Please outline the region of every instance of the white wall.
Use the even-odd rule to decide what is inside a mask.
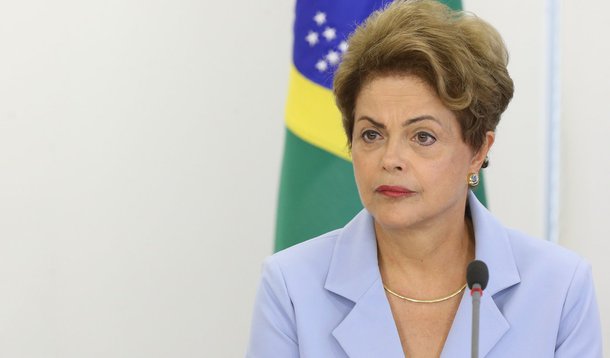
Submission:
[[[280,158],[282,153],[284,105],[289,66],[293,4],[282,0],[205,2],[186,0],[136,1],[132,0],[72,1],[0,1],[0,274],[0,357],[235,357],[243,355],[253,298],[262,259],[271,251]]]
[[[562,139],[561,184],[562,202],[560,216],[560,243],[578,252],[592,264],[601,314],[605,356],[610,356],[610,264],[608,257],[610,250],[610,226],[608,222],[610,214],[610,111],[608,107],[610,100],[610,68],[607,63],[610,56],[610,42],[607,37],[610,32],[610,23],[607,18],[610,11],[610,3],[598,0],[570,1],[562,0],[562,30],[561,34],[562,58],[561,74],[563,83],[562,90]]]
[[[234,357],[243,355],[261,262],[272,250],[276,197],[284,131],[283,116],[291,47],[291,30],[294,0],[233,1],[206,3],[191,0],[161,1],[112,0],[95,2],[26,0],[21,2],[0,0],[0,267],[0,357]],[[604,137],[609,125],[603,105],[608,84],[592,70],[607,71],[602,62],[610,52],[602,37],[606,11],[589,14],[568,3],[564,11],[562,193],[560,240],[593,263],[604,323],[610,318],[610,288],[604,280],[610,270],[602,255],[608,248],[609,229],[600,224],[610,204],[609,191],[604,188],[610,173]],[[544,236],[546,129],[545,5],[542,0],[517,4],[498,0],[467,0],[464,5],[499,28],[511,52],[510,70],[516,85],[515,98],[500,125],[487,174],[491,209],[507,224],[540,237]],[[590,27],[603,27],[598,41],[582,41],[592,38]]]

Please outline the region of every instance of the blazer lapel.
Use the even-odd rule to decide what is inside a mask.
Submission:
[[[354,307],[345,318],[335,329],[332,333],[349,357],[355,358],[386,357],[405,357],[391,311],[380,281],[378,279],[365,294],[356,303]]]
[[[510,325],[496,304],[493,298],[494,295],[519,283],[520,279],[509,240],[505,229],[487,210],[476,198],[471,191],[468,198],[474,229],[476,244],[475,258],[483,261],[487,264],[490,274],[489,282],[481,300],[480,317],[479,356],[483,357],[489,353],[506,332],[510,329]],[[472,314],[472,301],[468,289],[463,297],[444,347],[442,358],[462,356],[471,350]]]
[[[325,286],[326,289],[353,302],[354,306],[341,323],[334,329],[332,333],[347,355],[352,358],[365,357],[404,357],[401,344],[388,301],[383,289],[377,261],[377,249],[372,218],[367,211],[363,210],[344,228],[335,246]]]
[[[472,301],[468,290],[463,296],[452,326],[441,355],[442,358],[448,358],[466,356],[470,354],[471,350],[472,314]],[[504,317],[489,294],[485,292],[481,300],[480,313],[479,357],[484,357],[495,345],[509,329],[509,325]]]

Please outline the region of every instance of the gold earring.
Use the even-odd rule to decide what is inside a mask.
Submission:
[[[480,180],[479,177],[478,173],[470,173],[467,178],[468,184],[469,186],[473,188],[477,186],[478,185]]]

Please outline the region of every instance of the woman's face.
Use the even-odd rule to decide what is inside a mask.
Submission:
[[[363,87],[356,101],[354,130],[352,136],[352,154],[355,177],[362,203],[376,220],[377,224],[387,229],[416,229],[441,224],[448,218],[463,215],[468,188],[467,177],[469,173],[477,172],[494,138],[493,132],[488,132],[484,146],[476,153],[463,140],[460,126],[453,112],[442,103],[432,88],[416,76],[378,76]]]

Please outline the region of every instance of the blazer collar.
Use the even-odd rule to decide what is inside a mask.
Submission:
[[[480,312],[480,323],[479,353],[482,358],[489,352],[509,329],[510,325],[493,300],[494,295],[520,282],[520,278],[506,230],[489,212],[478,200],[473,193],[469,191],[468,202],[473,223],[475,238],[475,258],[486,263],[490,272],[488,285],[481,299]],[[463,296],[447,339],[441,357],[450,357],[463,356],[465,352],[470,352],[471,337],[472,303],[470,294],[466,292]]]
[[[505,228],[497,220],[478,200],[473,192],[469,192],[468,200],[474,228],[475,242],[475,258],[481,260],[487,264],[490,274],[489,283],[484,293],[490,296],[493,295],[511,286],[520,282],[520,278],[507,232]]]
[[[342,231],[336,242],[325,286],[327,290],[344,297],[356,304],[332,333],[349,357],[400,357],[404,356],[398,334],[388,301],[382,286],[377,257],[377,246],[372,217],[366,210],[362,210]]]
[[[364,209],[345,226],[337,239],[325,285],[326,289],[355,303],[352,309],[341,323],[334,329],[333,334],[349,357],[368,357],[372,356],[397,357],[404,356],[395,324],[388,301],[382,286],[377,257],[377,247],[372,216]],[[476,198],[473,193],[469,191],[468,202],[473,223],[476,244],[475,257],[487,263],[490,274],[490,279],[481,301],[480,330],[480,357],[485,356],[509,329],[509,325],[491,296],[520,282],[520,279],[506,231],[503,227]],[[461,356],[470,351],[470,343],[472,307],[470,296],[467,291],[463,296],[444,347],[442,357],[450,357]]]
[[[372,216],[364,209],[344,227],[336,241],[326,281],[325,288],[356,303],[375,281],[380,279],[377,256],[377,245]]]

